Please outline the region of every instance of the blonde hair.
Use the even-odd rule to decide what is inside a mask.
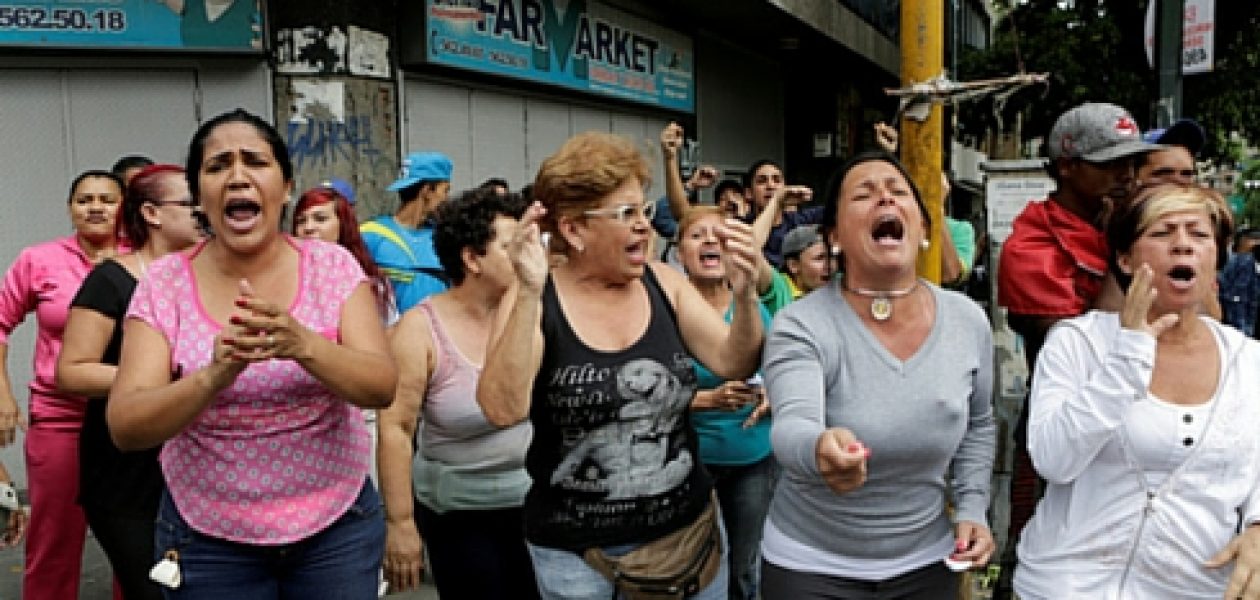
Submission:
[[[1120,271],[1115,257],[1130,252],[1137,239],[1154,223],[1168,214],[1190,211],[1205,211],[1212,225],[1216,249],[1216,270],[1222,269],[1227,259],[1234,225],[1231,211],[1222,196],[1212,189],[1196,184],[1187,185],[1165,183],[1140,188],[1129,202],[1117,210],[1108,221],[1107,238],[1112,254],[1111,268],[1121,283],[1123,289],[1127,289],[1128,277]]]
[[[541,223],[542,229],[552,234],[550,243],[554,252],[567,252],[569,246],[557,229],[560,217],[576,218],[581,216],[583,211],[597,207],[600,200],[633,178],[645,189],[650,183],[650,171],[644,156],[628,138],[601,132],[586,132],[574,136],[565,142],[558,151],[543,162],[534,183],[532,197],[542,203],[548,212]]]

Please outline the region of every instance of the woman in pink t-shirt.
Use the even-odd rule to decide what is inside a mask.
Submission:
[[[159,459],[168,488],[159,507],[154,548],[181,577],[168,579],[168,597],[192,599],[246,597],[375,598],[384,543],[384,524],[378,494],[368,479],[370,438],[359,409],[388,406],[396,376],[372,292],[356,260],[342,247],[313,240],[296,240],[282,234],[279,227],[286,199],[292,188],[292,166],[281,138],[270,124],[240,109],[207,121],[192,138],[187,161],[188,185],[205,212],[214,237],[190,250],[155,261],[136,290],[128,313],[118,374],[108,401],[107,417],[114,440],[121,449],[142,449],[165,443]]]
[[[93,170],[80,174],[72,183],[67,205],[74,234],[25,248],[8,268],[0,292],[0,366],[7,360],[9,336],[29,313],[35,313],[38,328],[34,351],[34,376],[29,385],[29,425],[26,430],[25,449],[31,517],[25,549],[24,595],[29,598],[77,599],[81,557],[87,525],[83,511],[76,502],[79,482],[78,439],[86,404],[84,398],[57,390],[54,374],[70,303],[92,266],[116,253],[115,221],[122,194],[122,183],[108,171]],[[0,447],[13,443],[17,426],[23,421],[5,368],[0,368]]]

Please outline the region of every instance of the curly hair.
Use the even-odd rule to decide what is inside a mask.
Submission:
[[[462,193],[457,197],[442,204],[436,212],[433,237],[435,252],[452,285],[461,285],[466,275],[462,254],[463,248],[469,248],[483,257],[495,235],[493,224],[497,217],[502,216],[518,219],[523,215],[527,206],[522,197],[515,193],[499,194],[492,188],[476,188]]]
[[[572,136],[557,152],[542,163],[532,189],[532,198],[541,202],[547,212],[540,224],[543,230],[552,234],[549,242],[552,252],[567,252],[568,245],[562,236],[558,235],[558,222],[561,217],[578,218],[584,210],[595,208],[601,199],[619,188],[633,178],[645,189],[650,183],[650,170],[644,157],[631,140],[622,136],[599,132],[587,132]]]

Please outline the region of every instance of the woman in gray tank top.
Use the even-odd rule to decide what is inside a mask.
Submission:
[[[528,421],[501,429],[487,421],[476,401],[476,384],[486,357],[488,336],[502,297],[516,278],[505,247],[513,235],[525,204],[519,196],[480,189],[467,192],[438,209],[433,245],[453,286],[405,312],[390,340],[400,376],[394,403],[380,414],[379,474],[386,508],[387,539],[384,570],[394,592],[417,587],[422,566],[420,541],[423,534],[434,581],[441,597],[485,600],[538,598],[521,526],[521,505],[531,482],[524,468],[525,451],[533,433]]]

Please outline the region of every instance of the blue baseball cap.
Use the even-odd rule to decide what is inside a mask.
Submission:
[[[412,152],[403,160],[400,178],[388,187],[387,191],[396,192],[416,184],[422,181],[450,181],[453,165],[451,161],[446,155],[439,152]]]
[[[1206,135],[1204,130],[1196,121],[1189,119],[1180,119],[1167,128],[1150,130],[1144,136],[1144,140],[1149,143],[1159,144],[1165,146],[1181,146],[1186,148],[1192,156],[1197,156],[1199,152],[1206,143]]]
[[[321,182],[320,186],[334,190],[347,200],[349,204],[353,205],[356,199],[353,187],[346,180],[339,178],[332,178],[332,179]]]

